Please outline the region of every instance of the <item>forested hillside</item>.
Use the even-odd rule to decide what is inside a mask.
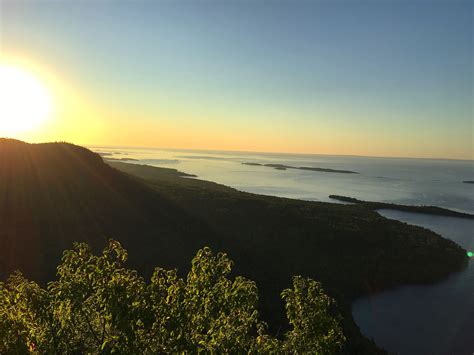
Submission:
[[[345,351],[352,353],[374,352],[376,348],[360,335],[350,313],[350,304],[356,297],[406,283],[434,282],[465,266],[467,259],[465,251],[455,244],[425,229],[386,219],[362,206],[309,202],[243,193],[224,186],[182,176],[178,171],[115,162],[105,163],[100,156],[84,148],[64,143],[37,144],[33,145],[11,140],[0,140],[0,275],[4,278],[18,268],[29,278],[42,282],[53,278],[63,250],[71,248],[74,242],[87,242],[96,253],[105,246],[109,237],[118,240],[130,253],[129,266],[136,269],[145,277],[150,277],[156,264],[167,269],[177,267],[182,276],[189,271],[189,261],[198,249],[208,245],[214,250],[225,251],[236,263],[235,272],[255,281],[260,291],[259,309],[263,320],[269,322],[269,332],[273,335],[283,334],[287,328],[283,304],[280,298],[280,291],[291,286],[293,275],[300,275],[320,281],[328,294],[337,300],[344,319],[342,324],[347,338]]]

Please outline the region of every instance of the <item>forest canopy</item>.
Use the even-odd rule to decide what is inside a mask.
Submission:
[[[335,301],[325,294],[320,282],[298,276],[293,277],[293,287],[281,292],[290,328],[283,337],[275,337],[268,334],[266,324],[258,318],[258,291],[256,283],[243,277],[231,277],[233,262],[223,253],[213,254],[209,248],[200,249],[193,259],[191,269],[186,278],[180,278],[176,270],[167,270],[157,267],[148,284],[136,271],[126,268],[127,252],[117,241],[111,240],[100,256],[94,255],[86,243],[75,243],[73,249],[65,251],[57,271],[57,280],[49,282],[46,288],[26,279],[19,271],[11,275],[6,283],[0,283],[0,353],[119,353],[208,352],[243,353],[272,352],[333,354],[342,350],[345,340],[340,324],[341,318],[337,313]]]

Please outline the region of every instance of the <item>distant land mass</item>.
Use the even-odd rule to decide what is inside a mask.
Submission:
[[[350,197],[335,195],[328,196],[332,199],[341,201],[346,202],[358,204],[368,208],[372,210],[383,209],[389,209],[402,211],[419,213],[435,215],[455,217],[463,218],[474,219],[474,215],[472,214],[455,211],[448,209],[435,206],[417,206],[403,205],[391,203],[379,202],[365,201]]]
[[[189,261],[198,249],[208,246],[217,251],[226,251],[235,262],[235,275],[242,275],[256,281],[260,291],[259,309],[272,334],[281,334],[287,323],[279,292],[290,286],[292,275],[301,275],[319,280],[328,293],[337,300],[343,319],[343,330],[348,340],[343,351],[347,354],[376,354],[384,352],[361,334],[352,317],[351,304],[357,298],[402,285],[439,282],[451,274],[464,269],[468,261],[466,251],[455,243],[429,230],[385,218],[360,204],[348,205],[287,199],[241,192],[220,184],[194,179],[176,170],[114,161],[104,161],[101,156],[79,146],[63,143],[28,144],[17,140],[0,139],[0,279],[4,279],[15,270],[20,270],[29,278],[43,283],[54,278],[63,250],[71,248],[74,241],[86,242],[98,253],[111,237],[117,240],[129,251],[128,265],[148,279],[156,264],[167,269],[177,268],[182,276],[189,270]]]
[[[104,157],[106,160],[111,161],[139,161],[138,159],[130,158],[118,158]]]
[[[313,167],[298,167],[290,166],[282,164],[265,164],[250,162],[244,162],[241,164],[245,165],[254,166],[261,166],[275,168],[273,169],[280,170],[292,169],[305,170],[322,172],[337,173],[354,174],[358,174],[358,172],[347,170],[342,170],[332,169]]]
[[[466,180],[468,181],[463,181],[463,183],[470,184],[474,184],[474,180]]]

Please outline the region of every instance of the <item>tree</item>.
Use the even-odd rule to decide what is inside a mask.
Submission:
[[[118,242],[111,240],[100,256],[94,256],[87,244],[75,244],[73,250],[65,251],[58,272],[58,280],[49,283],[46,289],[26,279],[19,273],[13,274],[5,284],[0,283],[0,353],[25,353],[34,351],[41,353],[122,353],[217,352],[221,353],[290,352],[334,353],[341,349],[344,339],[337,316],[333,316],[331,309],[335,306],[334,301],[325,294],[320,284],[312,280],[294,277],[293,288],[283,291],[282,296],[285,301],[288,318],[292,328],[283,341],[268,335],[265,324],[258,319],[258,290],[255,282],[241,277],[229,278],[233,265],[225,253],[214,255],[209,248],[200,249],[192,262],[192,267],[186,279],[178,278],[177,271],[156,268],[149,285],[134,271],[123,267],[128,255]]]
[[[282,292],[282,297],[285,302],[287,317],[292,328],[286,335],[286,340],[283,347],[289,352],[302,353],[315,352],[319,354],[333,354],[340,350],[345,341],[345,338],[339,324],[339,317],[334,315],[335,305],[335,301],[323,292],[324,291],[320,283],[310,279],[306,279],[300,276],[293,277],[293,289],[287,289]]]

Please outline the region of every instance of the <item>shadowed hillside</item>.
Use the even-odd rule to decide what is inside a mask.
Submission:
[[[191,218],[171,202],[153,191],[147,186],[105,164],[100,156],[84,148],[64,143],[53,143],[32,145],[13,140],[0,140],[0,274],[3,278],[16,269],[20,269],[31,278],[43,281],[55,274],[55,265],[59,261],[63,250],[71,247],[74,241],[86,241],[96,250],[102,249],[110,236],[119,239],[131,251],[133,265],[144,269],[143,261],[158,258],[169,267],[186,265],[185,261],[180,265],[181,258],[192,257],[196,250],[206,244],[210,232],[203,224]],[[180,257],[173,254],[179,249]]]
[[[291,276],[301,274],[321,281],[328,293],[337,299],[345,318],[344,331],[349,341],[347,351],[351,353],[376,351],[374,346],[361,337],[350,315],[350,303],[356,297],[406,283],[435,282],[464,267],[467,259],[465,251],[455,244],[425,229],[386,219],[362,206],[309,202],[243,193],[221,185],[185,177],[175,170],[113,162],[105,164],[100,156],[80,147],[63,143],[54,143],[33,145],[11,140],[0,140],[0,271],[2,278],[16,269],[22,270],[27,277],[42,281],[53,276],[63,250],[71,247],[73,241],[85,241],[97,250],[105,245],[109,237],[119,240],[129,251],[130,265],[149,277],[152,266],[179,267],[181,273],[188,271],[188,261],[199,248],[207,244],[215,250],[225,250],[236,263],[235,271],[256,281],[260,290],[262,315],[270,324],[272,333],[281,334],[284,315],[279,292],[291,284]]]

